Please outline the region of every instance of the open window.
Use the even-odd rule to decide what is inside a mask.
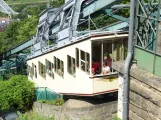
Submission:
[[[68,73],[72,75],[73,77],[77,76],[75,75],[76,73],[76,68],[74,67],[76,67],[75,63],[75,59],[68,55],[67,56],[67,64],[68,62],[67,67]]]
[[[90,54],[86,52],[86,66],[85,64],[86,68],[86,71],[89,75],[90,73]]]
[[[60,76],[64,77],[64,62],[62,61],[60,61],[60,68],[61,72]]]
[[[81,60],[80,58],[81,64],[81,70],[85,71],[85,67],[86,69],[85,64],[85,52],[81,50],[80,52],[81,54]]]
[[[54,67],[53,63],[52,63],[46,59],[46,71],[49,76],[53,78],[54,78],[54,74],[53,71]]]
[[[78,69],[80,65],[80,69],[89,74],[90,72],[90,54],[82,50],[79,50],[77,47],[76,50],[76,60],[77,64],[76,62]]]
[[[76,65],[78,69],[79,67],[79,50],[80,49],[76,48]]]
[[[96,41],[98,42],[93,42],[92,45],[92,61],[91,66],[92,64],[91,68],[91,71],[92,75],[96,75],[101,74],[101,67],[102,63],[101,65],[102,61],[101,63],[102,59],[102,53],[101,55],[102,51],[102,45],[101,41]]]
[[[31,75],[34,76],[34,64],[32,63],[31,71]]]
[[[43,77],[44,78],[46,78],[46,74],[45,65],[44,65],[40,62],[38,62],[39,70],[39,75]]]
[[[37,66],[35,64],[34,68],[35,78],[37,78]]]
[[[33,76],[32,71],[32,67],[28,65],[27,67],[28,71],[28,75],[32,78]]]
[[[54,57],[54,70],[56,73],[56,57]]]
[[[112,63],[117,61],[124,60],[126,58],[127,50],[126,52],[127,41],[127,37],[126,39],[121,38],[117,38],[117,39],[106,40],[98,41],[92,41],[92,74],[95,75],[101,75],[110,74],[115,72],[112,68]]]
[[[62,61],[59,59],[55,57],[54,58],[54,63],[55,71],[59,76],[64,77],[64,65],[63,61]]]
[[[123,39],[122,40],[118,40],[120,41],[116,40],[112,43],[114,44],[113,51],[113,61],[115,62],[116,61],[120,61],[125,59],[127,55],[127,42],[124,42],[127,40]]]

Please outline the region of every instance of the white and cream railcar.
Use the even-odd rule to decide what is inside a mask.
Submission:
[[[125,58],[126,54],[126,50],[128,33],[126,32],[121,32],[119,33],[114,33],[96,34],[92,34],[82,39],[78,39],[69,44],[59,48],[56,48],[41,55],[28,59],[27,63],[29,67],[29,79],[36,83],[36,87],[47,87],[56,92],[62,94],[67,95],[90,96],[98,95],[108,93],[114,92],[118,90],[118,76],[116,72],[111,69],[111,72],[107,74],[102,74],[102,72],[93,75],[92,69],[93,65],[92,64],[92,60],[93,58],[100,63],[101,69],[104,60],[104,56],[107,51],[111,57],[113,62],[120,60]]]

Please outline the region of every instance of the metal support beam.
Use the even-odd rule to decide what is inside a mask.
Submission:
[[[121,21],[129,23],[127,22],[129,22],[129,18],[126,18],[122,16],[114,14],[111,9],[106,9],[105,11],[108,16],[112,17]]]
[[[11,15],[14,14],[18,14],[16,12],[11,9],[13,8],[11,8],[2,0],[0,0],[0,11],[7,14]]]

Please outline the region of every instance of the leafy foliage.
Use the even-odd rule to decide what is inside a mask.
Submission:
[[[64,4],[65,2],[65,0],[52,0],[50,3],[51,6],[54,7],[58,7]]]
[[[19,75],[15,75],[17,76],[12,76],[9,80],[5,81],[0,81],[0,101],[1,99],[0,106],[0,111],[12,110],[13,109],[26,111],[24,110],[30,109],[32,105],[34,100],[35,100],[35,91],[34,84],[28,80],[26,76]]]
[[[21,7],[16,9],[23,11],[21,13],[15,16],[12,17],[15,19],[21,19],[18,21],[14,21],[9,25],[5,31],[6,32],[0,32],[0,53],[1,53],[21,43],[25,41],[31,37],[32,36],[36,34],[38,19],[38,14],[46,7],[43,4],[35,7],[27,7],[26,10],[24,6],[19,6]]]
[[[117,114],[113,114],[112,120],[121,120],[121,119],[117,117]]]
[[[64,100],[61,98],[59,98],[55,100],[41,100],[38,102],[43,103],[59,106],[62,106],[64,104]]]
[[[5,32],[1,32],[0,35],[1,36],[0,39],[0,53],[1,53],[21,43],[26,40],[30,37],[36,33],[37,26],[36,26],[38,19],[38,17],[36,16],[32,16],[31,18],[20,21],[16,21],[11,23],[7,28]]]
[[[3,17],[7,17],[7,14],[3,13],[0,12],[0,16]]]

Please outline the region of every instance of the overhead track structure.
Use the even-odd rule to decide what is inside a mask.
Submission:
[[[109,1],[101,0],[69,0],[63,5],[57,8],[49,8],[44,11],[40,14],[40,17],[36,36],[17,46],[7,51],[0,55],[0,60],[4,60],[9,62],[12,66],[16,66],[17,65],[15,61],[10,61],[10,59],[17,58],[15,59],[21,58],[19,54],[23,52],[22,51],[31,47],[31,54],[23,58],[30,58],[44,53],[54,49],[71,43],[75,40],[88,35],[94,33],[98,33],[120,31],[127,31],[129,23],[129,18],[116,14],[119,9],[129,7],[128,5],[120,5],[120,4],[122,0],[107,0]],[[117,22],[113,22],[113,23],[103,27],[99,28],[93,20],[92,17],[98,12],[104,13],[103,14],[103,16],[100,16],[100,18],[96,18],[99,20],[102,17],[104,17],[108,16],[113,18],[117,20]],[[16,14],[15,13],[12,9],[5,7],[7,8],[3,7],[7,4],[2,0],[0,0],[4,4],[1,4],[1,10],[3,10],[3,12]],[[80,26],[84,24],[84,23],[88,25],[86,30],[80,30]],[[6,62],[2,62],[3,66],[1,70],[3,70],[7,68],[7,64],[4,63]],[[90,28],[92,24],[96,28],[94,29]],[[18,57],[13,57],[13,56],[17,56]],[[8,68],[12,68],[14,67],[10,67]],[[23,64],[23,59],[22,62]]]
[[[9,7],[4,1],[5,0],[0,0],[0,12],[5,13],[9,15],[13,15],[18,13],[16,12],[13,10],[11,10],[13,9]]]
[[[32,36],[30,39],[9,50],[1,54],[0,55],[1,66],[0,67],[0,76],[4,76],[7,73],[13,73],[17,72],[22,74],[26,74],[28,72],[23,69],[26,69],[26,60],[28,55],[29,55],[31,47],[33,44],[35,40],[35,36]],[[21,71],[22,70],[24,71]]]
[[[38,28],[36,38],[36,40],[32,49],[32,53],[30,57],[36,56],[48,51],[48,50],[63,46],[64,45],[69,44],[78,38],[86,34],[90,34],[92,32],[100,32],[107,31],[111,32],[112,31],[123,31],[128,29],[129,20],[130,19],[123,16],[119,15],[115,12],[120,10],[120,9],[129,7],[129,5],[120,5],[120,4],[122,0],[107,0],[109,1],[101,0],[69,0],[63,5],[57,8],[50,8],[40,14],[40,16]],[[95,13],[99,13],[97,12],[102,12],[98,14],[104,14],[98,18],[98,20],[102,17],[108,16],[111,17],[117,21],[112,24],[102,27],[104,28],[99,28],[93,20],[92,17]],[[83,24],[89,24],[85,26],[88,26],[86,30],[79,30]],[[97,29],[91,29],[91,25],[92,25]],[[55,44],[50,44],[53,43]]]

